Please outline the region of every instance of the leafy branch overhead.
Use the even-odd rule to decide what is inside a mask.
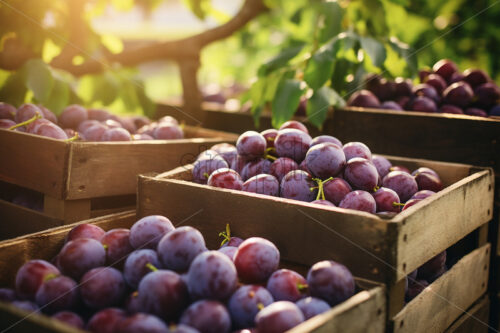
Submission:
[[[415,75],[417,67],[416,60],[408,46],[394,38],[389,38],[385,15],[375,15],[359,4],[368,3],[373,7],[382,6],[379,0],[365,1],[351,1],[347,7],[346,2],[328,1],[300,1],[292,11],[283,9],[283,0],[270,1],[272,10],[269,15],[289,16],[281,19],[288,22],[287,36],[279,53],[261,66],[257,73],[257,79],[252,85],[248,98],[252,103],[252,113],[257,124],[263,108],[270,108],[273,126],[278,127],[294,115],[302,98],[306,106],[306,114],[310,122],[320,128],[325,120],[331,106],[341,107],[344,103],[344,98],[360,87],[367,72],[384,73],[389,76]],[[393,65],[393,57],[404,61],[405,66]],[[358,20],[364,22],[363,26],[358,25]]]

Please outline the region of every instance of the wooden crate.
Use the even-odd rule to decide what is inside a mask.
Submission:
[[[385,289],[383,285],[363,279],[357,277],[356,282],[358,291],[354,296],[323,314],[315,317],[290,331],[295,333],[314,332],[330,332],[334,329],[341,328],[343,332],[384,332],[385,328],[386,305],[385,300]],[[16,272],[22,264],[31,259],[38,258],[49,259],[56,255],[63,245],[65,237],[69,230],[77,224],[73,224],[6,241],[0,243],[0,286],[13,286]],[[11,332],[77,332],[68,330],[66,326],[44,316],[38,315],[33,315],[20,322]],[[217,248],[221,243],[217,232],[224,229],[226,221],[219,219],[207,219],[200,224],[190,219],[183,221],[182,225],[190,225],[199,229],[205,236],[208,248]],[[80,222],[96,224],[106,230],[114,228],[129,228],[136,220],[135,211],[129,211]],[[17,323],[26,314],[21,310],[15,309],[11,305],[0,302],[0,330]],[[305,263],[299,258],[288,257],[293,267],[302,267]],[[317,248],[318,254],[322,250]],[[284,243],[288,239],[283,239]]]
[[[139,173],[155,171],[159,172],[179,166],[193,160],[202,151],[217,143],[237,140],[238,135],[195,127],[186,126],[184,130],[186,139],[125,142],[66,142],[14,131],[0,130],[0,155],[5,157],[0,165],[0,181],[44,193],[44,213],[48,216],[63,220],[68,223],[92,217],[92,198],[109,198],[101,200],[118,200],[120,196],[135,197],[136,187],[136,178]]]
[[[236,234],[247,237],[255,232],[274,241],[282,250],[282,254],[285,259],[290,256],[311,264],[327,256],[341,262],[352,263],[351,270],[358,276],[388,284],[390,315],[396,315],[404,306],[404,277],[433,257],[472,232],[476,230],[476,247],[486,243],[488,222],[492,217],[494,179],[492,169],[464,165],[386,156],[394,163],[413,169],[424,166],[432,168],[440,174],[446,188],[418,204],[390,218],[385,218],[372,214],[337,208],[315,207],[303,202],[238,191],[216,188],[191,182],[191,164],[159,175],[139,175],[138,198],[138,216],[154,214],[168,214],[176,223],[193,214],[189,221],[201,221],[219,218],[231,223]],[[293,241],[280,245],[282,234]],[[321,248],[323,252],[317,253],[315,248]]]
[[[471,332],[478,333],[487,333],[489,330],[488,323],[490,307],[490,302],[488,297],[484,296],[469,309],[456,321],[444,332],[447,333],[467,333]]]
[[[420,332],[424,333],[443,332],[459,317],[464,316],[464,312],[482,296],[486,293],[488,282],[488,273],[490,253],[490,244],[486,244],[466,255],[461,259],[447,272],[434,282],[393,317],[390,320],[389,331],[401,333],[406,332]],[[482,324],[488,324],[488,315]]]

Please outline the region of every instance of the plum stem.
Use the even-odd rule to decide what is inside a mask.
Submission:
[[[334,177],[331,177],[324,181],[318,178],[313,178],[313,181],[317,182],[318,186],[318,193],[316,199],[317,200],[327,200],[325,199],[324,190],[324,183],[332,179]],[[313,189],[314,188],[311,188],[311,192]]]
[[[79,135],[77,131],[74,136],[63,141],[68,142],[70,142],[75,141],[79,139]]]
[[[153,272],[157,271],[158,270],[155,266],[148,262],[148,263],[145,264],[145,268],[146,267],[152,271]]]
[[[107,244],[103,244],[103,247],[106,251],[108,249],[108,245]]]
[[[58,275],[54,273],[49,273],[51,274],[47,274],[44,278],[43,281],[45,282],[53,279],[57,277],[58,277]]]
[[[206,172],[202,174],[204,175],[203,176],[208,179],[209,178],[209,174]]]
[[[303,284],[299,282],[297,284],[297,289],[302,293],[306,293],[308,289],[308,285],[307,284]]]
[[[264,158],[273,161],[277,160],[277,157],[270,155],[271,152],[276,152],[276,149],[274,147],[270,147],[265,150]]]
[[[395,207],[402,207],[406,205],[403,203],[394,202],[391,204]]]
[[[37,112],[33,117],[23,122],[17,124],[7,129],[12,130],[13,130],[20,127],[28,125],[33,122],[37,120],[42,118],[42,116]]]
[[[375,192],[376,192],[381,188],[379,186],[375,186],[373,190]]]
[[[221,247],[222,246],[229,241],[231,237],[231,233],[229,224],[226,224],[226,230],[222,232],[219,233],[219,236],[222,237],[223,237],[223,239],[221,243]]]
[[[258,304],[257,302],[257,307],[260,311],[261,310],[265,307],[263,303],[259,302]]]

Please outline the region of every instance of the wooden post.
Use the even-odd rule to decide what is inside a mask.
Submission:
[[[91,218],[91,199],[71,200],[64,200],[58,199],[45,195],[44,200],[44,210],[45,214],[55,218],[62,219],[65,224]]]

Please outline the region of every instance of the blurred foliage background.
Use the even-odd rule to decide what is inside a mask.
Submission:
[[[252,111],[257,117],[265,104],[271,105],[275,125],[290,117],[304,95],[310,98],[312,123],[320,126],[327,113],[313,110],[340,103],[360,84],[363,75],[372,71],[388,77],[404,76],[415,78],[419,68],[430,67],[441,58],[453,59],[463,71],[469,67],[485,69],[496,82],[500,84],[500,25],[500,0],[466,0],[344,0],[334,1],[312,0],[264,0],[269,9],[226,40],[211,44],[201,52],[200,87],[205,95],[214,95],[222,90],[228,98],[242,87],[251,89],[240,100],[252,100]],[[241,8],[242,0],[4,0],[0,4],[0,99],[17,105],[27,101],[42,103],[57,112],[70,103],[80,103],[90,107],[106,107],[116,112],[142,113],[153,115],[155,102],[183,95],[176,63],[162,60],[143,64],[133,68],[124,68],[116,64],[107,64],[104,73],[76,77],[46,64],[56,61],[68,61],[77,64],[106,53],[119,53],[127,46],[179,38],[195,34],[228,21]],[[32,54],[31,60],[19,66],[10,64],[22,52]]]

